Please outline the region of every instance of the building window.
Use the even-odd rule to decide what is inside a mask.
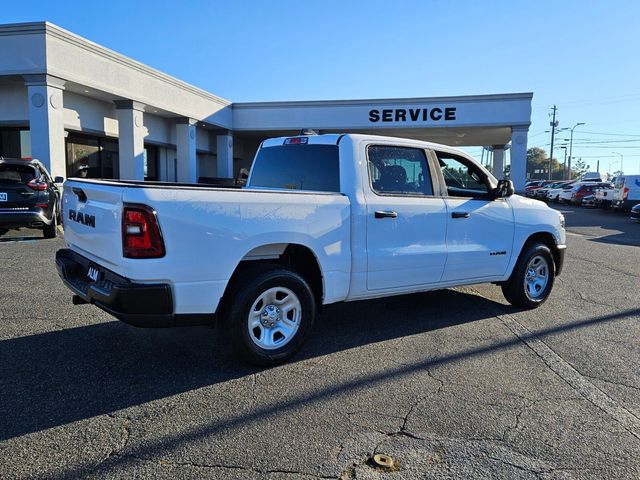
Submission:
[[[158,174],[159,170],[158,161],[159,156],[158,153],[158,147],[149,145],[145,145],[144,154],[144,180],[149,181],[155,181],[159,180]]]
[[[0,128],[0,156],[8,158],[19,158],[30,159],[32,155],[31,152],[30,131],[25,128],[18,128]]]
[[[119,178],[119,153],[118,141],[115,139],[71,133],[69,133],[66,140],[66,164],[67,176],[72,177],[105,178],[110,179]]]

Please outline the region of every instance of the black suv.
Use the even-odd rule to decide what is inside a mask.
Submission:
[[[56,227],[59,221],[60,203],[60,193],[55,183],[62,183],[62,177],[57,177],[54,182],[45,167],[37,160],[8,159],[0,157],[0,236],[10,229],[23,227],[42,228],[45,238],[54,238],[56,234]]]

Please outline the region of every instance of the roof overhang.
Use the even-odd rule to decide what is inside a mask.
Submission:
[[[233,131],[252,135],[279,135],[297,132],[304,128],[313,128],[325,133],[353,132],[404,137],[460,146],[471,145],[505,145],[511,138],[512,127],[526,127],[530,126],[532,93],[504,94],[450,97],[290,102],[233,103]]]

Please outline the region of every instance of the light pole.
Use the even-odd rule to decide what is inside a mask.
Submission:
[[[620,156],[620,172],[623,173],[623,154],[616,152],[610,152],[612,153]]]
[[[609,175],[611,175],[611,166],[614,164],[616,164],[620,162],[620,160],[615,160],[611,162],[610,161],[608,171]]]
[[[569,152],[568,171],[568,176],[571,177],[571,171],[572,151],[572,145],[574,129],[578,126],[586,124],[581,122],[580,123],[576,123],[571,129],[570,144]]]
[[[564,150],[564,154],[563,171],[562,179],[564,180],[565,179],[567,162],[567,148],[568,147],[564,146],[559,147]]]

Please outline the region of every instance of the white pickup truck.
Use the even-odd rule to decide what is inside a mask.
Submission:
[[[160,327],[208,323],[219,317],[237,352],[250,362],[268,366],[286,360],[303,345],[321,305],[488,282],[498,283],[511,304],[532,308],[545,302],[562,267],[565,248],[564,216],[541,202],[514,195],[511,181],[499,181],[467,154],[446,146],[412,140],[365,135],[335,134],[268,139],[260,145],[245,188],[145,182],[71,179],[64,184],[63,205],[66,247],[56,254],[58,274],[74,293],[74,303],[92,303],[122,320],[137,326]]]

